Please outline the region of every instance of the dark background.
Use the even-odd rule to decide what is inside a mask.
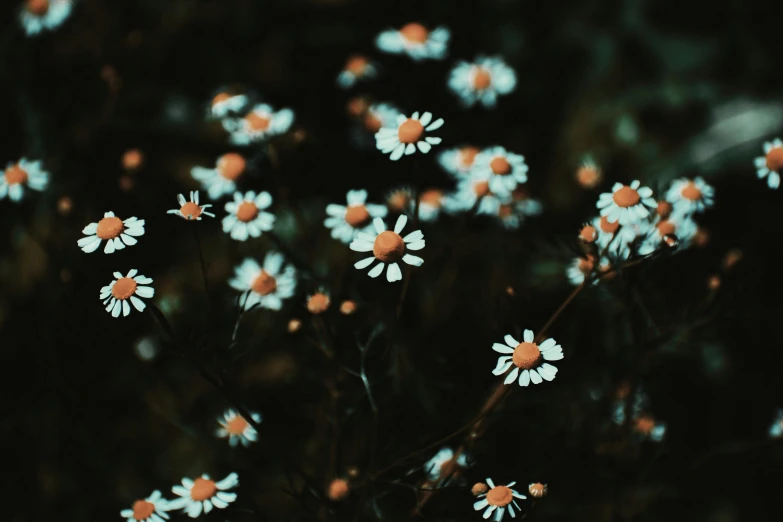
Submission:
[[[358,346],[379,323],[387,326],[368,356],[379,411],[376,452],[370,448],[376,425],[359,379],[344,372],[337,424],[341,427],[335,475],[360,471],[349,499],[326,510],[328,519],[409,520],[416,494],[393,481],[416,485],[430,452],[370,483],[365,475],[452,432],[472,418],[496,384],[492,343],[528,327],[537,331],[571,291],[564,270],[577,251],[575,236],[581,222],[595,215],[594,201],[612,182],[640,179],[658,192],[674,177],[702,175],[716,187],[716,207],[699,219],[712,238],[707,246],[656,258],[580,295],[549,331],[566,351],[555,382],[512,391],[472,450],[476,461],[466,479],[549,483],[550,496],[524,506],[529,518],[543,520],[696,520],[700,521],[779,520],[783,449],[766,435],[781,401],[780,283],[780,194],[756,179],[752,160],[781,128],[780,8],[723,0],[701,5],[670,1],[316,1],[81,0],[62,28],[30,39],[19,30],[15,2],[3,3],[0,123],[4,125],[0,162],[39,157],[52,175],[45,193],[27,193],[22,205],[0,200],[0,355],[2,406],[4,520],[118,520],[120,510],[157,488],[165,493],[185,475],[240,473],[239,501],[209,520],[302,520],[322,515],[322,488],[330,478],[327,365],[314,345],[317,333],[304,306],[306,296],[324,283],[335,303],[323,320],[342,365],[359,368]],[[424,266],[414,272],[399,322],[393,319],[402,287],[372,280],[351,266],[358,257],[321,226],[326,202],[342,202],[349,188],[367,188],[375,201],[401,182],[451,188],[432,155],[393,163],[362,141],[344,106],[356,92],[445,118],[443,146],[500,144],[524,154],[530,167],[528,189],[545,205],[545,213],[512,233],[485,219],[444,218],[424,228]],[[274,143],[277,167],[263,145],[249,150],[253,171],[240,188],[271,191],[278,234],[313,273],[300,279],[297,293],[280,312],[255,311],[242,319],[239,345],[226,350],[236,318],[235,296],[225,283],[243,256],[261,257],[275,245],[266,237],[240,244],[221,233],[219,219],[197,223],[209,268],[210,298],[205,298],[192,224],[167,215],[178,193],[197,188],[188,171],[232,149],[218,124],[204,122],[205,104],[221,85],[240,85],[297,114],[292,132]],[[455,59],[470,59],[479,53],[501,54],[518,74],[518,88],[493,110],[461,110],[444,83]],[[97,297],[114,272],[134,268],[154,279],[155,299],[191,356],[171,356],[150,312],[113,320]],[[376,33],[415,20],[452,29],[447,60],[421,63],[374,51]],[[258,444],[234,451],[212,435],[227,401],[190,363],[192,359],[228,379],[244,405],[265,415]],[[640,442],[610,423],[612,391],[625,379],[649,393],[651,412],[669,427],[663,443]],[[76,246],[82,228],[108,210],[145,219],[147,231],[136,246],[111,255],[82,253]],[[467,489],[451,488],[434,496],[423,511],[432,520],[481,520]],[[334,81],[349,53],[364,52],[383,64],[382,77],[346,93]],[[603,165],[606,182],[593,192],[580,189],[572,174],[588,151]],[[131,147],[144,151],[145,165],[135,174],[125,174],[120,157]],[[336,306],[347,297],[360,303],[356,316],[340,316]],[[143,340],[159,350],[153,361],[144,361],[133,347]],[[721,262],[730,249],[741,249],[744,258],[729,270]],[[710,293],[705,281],[719,273],[722,287]],[[287,333],[290,318],[303,319],[301,332]],[[64,196],[72,201],[69,213],[57,209]]]

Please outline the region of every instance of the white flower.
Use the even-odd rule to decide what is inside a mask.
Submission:
[[[706,183],[700,176],[693,180],[685,179],[678,179],[673,182],[666,196],[666,200],[672,205],[674,214],[682,214],[686,215],[703,212],[706,209],[713,206],[714,202],[714,188]]]
[[[587,155],[583,159],[582,163],[575,173],[575,177],[580,186],[585,189],[591,189],[597,186],[603,179],[603,174],[600,168],[591,156]]]
[[[513,70],[501,59],[497,57],[479,57],[472,63],[460,61],[451,72],[448,87],[459,96],[465,106],[471,106],[478,102],[489,108],[495,108],[498,95],[506,95],[513,91],[516,85],[516,76]]]
[[[779,188],[781,171],[783,171],[783,142],[780,138],[776,138],[771,142],[764,143],[763,149],[765,155],[755,158],[754,163],[757,170],[757,175],[759,179],[767,177],[768,187],[774,189]]]
[[[464,146],[462,147],[449,149],[444,151],[439,154],[438,160],[441,166],[450,174],[457,179],[463,179],[470,174],[476,157],[480,151],[477,147],[471,146]]]
[[[508,195],[520,184],[526,182],[528,169],[523,156],[509,152],[504,147],[496,146],[484,150],[476,156],[473,168],[473,173],[487,178],[489,182],[489,190],[501,197]]]
[[[196,166],[191,169],[191,174],[193,178],[201,183],[203,189],[206,190],[210,198],[214,200],[219,198],[223,195],[233,193],[236,189],[236,180],[246,172],[246,160],[240,154],[232,153],[227,153],[218,158],[215,168],[210,169]]]
[[[385,200],[388,207],[391,211],[398,213],[403,213],[408,211],[410,207],[410,203],[413,199],[413,190],[408,186],[398,186],[387,192],[385,196]]]
[[[367,273],[372,278],[379,276],[388,263],[387,280],[391,282],[402,280],[402,273],[398,264],[399,259],[412,266],[420,266],[424,263],[422,258],[406,253],[408,250],[417,251],[425,247],[422,231],[418,230],[407,235],[403,238],[400,233],[407,222],[407,216],[400,215],[395,225],[394,231],[387,231],[382,218],[374,218],[373,225],[378,235],[374,236],[364,233],[358,233],[356,238],[350,245],[351,249],[358,252],[372,252],[373,256],[361,260],[353,265],[358,269],[363,269],[369,266],[376,260],[381,262]]]
[[[376,45],[382,51],[392,54],[406,54],[414,60],[429,59],[441,59],[445,57],[450,34],[448,29],[440,27],[430,31],[420,24],[416,23],[410,23],[397,30],[387,30],[380,33],[376,39]]]
[[[595,256],[589,255],[586,257],[576,257],[567,268],[566,273],[569,280],[574,286],[578,286],[584,282],[585,278],[591,275],[593,271],[595,263]],[[592,284],[594,285],[598,283],[597,278]]]
[[[778,438],[783,436],[783,410],[779,410],[776,415],[775,419],[769,430],[769,436],[772,438]]]
[[[232,409],[228,409],[218,421],[221,427],[216,431],[216,435],[221,438],[228,438],[230,447],[234,447],[240,443],[246,447],[252,442],[257,441],[257,431],[246,419]],[[256,413],[251,413],[252,418],[256,423],[260,423],[262,419],[261,415]]]
[[[138,237],[144,235],[145,220],[138,220],[135,216],[122,220],[112,212],[106,212],[100,221],[91,223],[85,227],[81,232],[87,236],[77,241],[77,245],[86,253],[92,253],[98,249],[102,241],[107,241],[103,253],[109,254],[125,248],[125,245],[132,246],[138,242],[133,236]]]
[[[460,469],[468,467],[468,460],[463,451],[455,460],[453,450],[445,446],[424,465],[424,469],[428,476],[429,480],[435,481],[453,478],[459,473]]]
[[[0,200],[8,196],[11,201],[18,202],[22,199],[25,187],[38,191],[42,191],[47,187],[49,175],[41,167],[41,161],[29,161],[25,158],[21,158],[17,164],[11,163],[7,166],[6,171],[0,171]]]
[[[373,218],[384,218],[387,213],[387,208],[382,205],[366,203],[367,195],[367,190],[349,190],[346,197],[347,201],[347,206],[336,204],[328,204],[326,208],[327,217],[324,222],[325,226],[331,230],[331,237],[348,245],[355,237],[358,232],[370,232]]]
[[[495,485],[491,478],[487,478],[486,483],[491,489],[485,493],[478,495],[479,500],[475,502],[473,506],[476,511],[485,510],[483,514],[483,519],[489,519],[494,514],[494,521],[498,522],[502,521],[506,509],[512,518],[516,516],[514,508],[521,512],[521,509],[515,499],[524,499],[528,498],[511,488],[516,484],[516,480],[506,485]]]
[[[100,297],[108,313],[109,311],[114,318],[119,317],[121,313],[126,317],[131,313],[131,308],[128,301],[132,304],[135,309],[141,312],[146,308],[145,304],[139,297],[147,299],[154,297],[154,288],[147,286],[141,286],[151,284],[153,280],[145,276],[138,275],[138,270],[132,268],[124,278],[120,272],[113,272],[115,279],[107,286],[101,287]]]
[[[649,255],[660,247],[666,236],[673,235],[677,238],[680,248],[687,247],[697,232],[697,224],[691,219],[690,215],[680,215],[674,214],[668,219],[664,219],[656,218],[649,228],[646,237],[639,246],[638,251],[638,255]]]
[[[235,267],[235,277],[228,283],[233,288],[241,292],[249,292],[244,307],[248,309],[256,305],[273,310],[280,310],[282,306],[282,300],[289,298],[294,294],[297,281],[295,268],[290,265],[284,266],[284,258],[282,254],[275,252],[268,252],[264,258],[263,269],[254,259],[246,258],[239,266]]]
[[[665,435],[666,429],[666,424],[656,421],[651,415],[642,415],[634,419],[633,429],[635,433],[643,438],[646,438],[659,443]]]
[[[234,193],[234,201],[226,203],[225,208],[228,213],[222,220],[223,231],[230,234],[231,238],[240,241],[245,241],[249,237],[257,238],[261,236],[262,232],[272,230],[275,222],[275,216],[268,212],[263,212],[272,204],[272,196],[267,192],[262,192],[257,195],[252,190],[242,195],[241,191]]]
[[[437,219],[443,206],[444,200],[444,195],[442,190],[438,189],[427,189],[422,191],[419,197],[419,212],[418,216],[421,222],[432,222]],[[415,212],[416,198],[411,198],[408,204],[408,210],[412,216]]]
[[[419,112],[414,112],[410,119],[403,115],[399,115],[395,125],[382,128],[376,133],[376,147],[384,153],[391,153],[390,160],[397,161],[403,154],[408,155],[415,153],[417,147],[421,153],[430,152],[431,146],[441,143],[441,138],[428,136],[424,137],[425,132],[436,130],[442,126],[445,121],[441,118],[432,122],[432,114],[428,112],[423,113],[419,119]]]
[[[504,384],[509,384],[518,379],[520,386],[528,386],[531,381],[535,384],[539,384],[544,380],[550,381],[554,379],[557,372],[557,368],[544,361],[555,361],[563,359],[562,347],[556,343],[554,339],[550,338],[544,341],[539,345],[534,342],[534,333],[530,330],[525,330],[523,340],[521,344],[510,335],[506,335],[504,339],[506,344],[494,343],[491,349],[502,354],[510,354],[500,356],[496,368],[491,372],[495,375],[502,375],[513,366],[513,370],[507,375]]]
[[[24,0],[24,5],[21,10],[20,15],[20,20],[25,31],[28,36],[36,35],[45,30],[51,30],[55,29],[59,26],[67,19],[71,12],[72,8],[72,0]]]
[[[510,195],[506,195],[501,197],[491,192],[489,186],[489,180],[493,174],[485,171],[472,173],[469,177],[459,181],[456,190],[445,198],[443,204],[444,209],[449,212],[458,212],[472,210],[477,204],[476,214],[497,215],[502,204],[510,202]]]
[[[127,522],[162,522],[170,517],[166,512],[169,508],[166,500],[162,498],[160,491],[156,490],[148,498],[136,500],[130,509],[125,509],[120,512],[120,516],[126,519]]]
[[[378,72],[376,65],[365,57],[360,55],[354,55],[348,59],[343,69],[338,76],[337,81],[338,85],[343,89],[347,89],[355,85],[356,81],[376,77]]]
[[[247,95],[241,94],[231,94],[227,92],[220,92],[212,99],[209,110],[209,115],[215,119],[221,119],[241,112],[248,103],[249,99]]]
[[[180,194],[178,196],[178,202],[181,208],[168,210],[167,213],[177,215],[186,220],[201,220],[203,216],[216,217],[213,213],[208,212],[205,210],[213,205],[209,204],[199,205],[199,191],[190,191],[190,201],[185,200],[184,195]]]
[[[615,182],[611,193],[602,193],[599,197],[597,204],[601,216],[606,216],[609,222],[613,223],[618,222],[622,225],[638,223],[648,217],[650,213],[648,207],[652,209],[657,208],[657,203],[652,197],[652,190],[647,187],[640,187],[640,182],[636,179],[628,186]]]
[[[370,132],[374,135],[384,127],[391,127],[395,126],[397,121],[401,114],[397,108],[390,104],[384,103],[374,104],[369,106],[362,116],[363,124],[366,130]]]
[[[232,473],[222,480],[217,482],[212,480],[205,474],[193,480],[186,478],[182,478],[182,485],[176,485],[172,487],[172,492],[181,497],[168,502],[168,506],[171,510],[182,509],[192,518],[198,518],[203,511],[206,515],[214,508],[223,509],[236,500],[236,493],[225,491],[239,485],[238,474]]]
[[[542,212],[542,207],[540,202],[534,199],[530,198],[526,191],[519,187],[513,193],[508,202],[499,205],[497,212],[497,216],[505,228],[510,230],[517,229],[523,221],[525,217],[538,215]]]
[[[292,125],[294,118],[294,113],[289,109],[282,109],[275,112],[272,107],[266,104],[258,104],[242,118],[227,118],[223,120],[223,126],[231,135],[230,141],[237,145],[246,145],[285,133]]]

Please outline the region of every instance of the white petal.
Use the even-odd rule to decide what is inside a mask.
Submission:
[[[376,258],[374,257],[369,257],[367,258],[359,261],[354,264],[355,268],[359,269],[363,269],[367,267],[374,262]]]
[[[509,384],[517,379],[519,372],[519,368],[515,367],[508,375],[504,380],[504,384]]]
[[[406,224],[408,219],[406,215],[404,214],[403,214],[399,216],[394,228],[394,232],[398,234],[402,231]],[[375,218],[378,219],[380,218]]]
[[[542,378],[541,377],[535,369],[531,369],[530,372],[530,376],[531,380],[534,384],[538,384],[542,382]]]
[[[413,266],[421,266],[423,263],[423,259],[417,256],[407,254],[403,256],[402,260],[406,263]]]
[[[522,371],[519,378],[519,382],[520,386],[528,386],[530,382],[530,372],[527,370],[523,370],[525,371]]]
[[[377,217],[373,219],[373,224],[377,234],[381,234],[382,232],[386,231],[386,228],[384,223],[382,219],[378,217]]]
[[[492,347],[493,350],[500,353],[508,354],[512,354],[514,351],[514,349],[502,344],[498,343],[494,343]]]
[[[528,343],[532,343],[534,340],[534,334],[532,330],[526,329],[524,332],[523,337],[524,341]]]
[[[368,272],[368,275],[373,278],[378,277],[382,272],[385,266],[385,264],[384,263],[380,263],[377,265],[372,269]]]
[[[510,347],[515,348],[520,344],[515,338],[510,335],[505,335],[504,340]]]
[[[402,274],[399,265],[396,263],[390,263],[387,272],[387,281],[392,282],[398,281],[402,279]]]

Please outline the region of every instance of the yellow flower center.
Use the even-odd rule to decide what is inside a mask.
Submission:
[[[682,188],[681,194],[684,198],[689,200],[694,201],[701,199],[702,195],[701,191],[695,183],[690,182]]]
[[[370,221],[371,217],[368,211],[364,205],[353,205],[347,207],[344,218],[347,224],[354,228],[360,228],[366,226]]]
[[[28,179],[28,175],[27,172],[17,165],[13,165],[6,170],[5,175],[6,182],[10,185],[27,183]]]
[[[672,212],[673,207],[670,203],[664,200],[658,202],[656,212],[661,219],[668,219]]]
[[[111,292],[114,297],[119,300],[126,300],[136,292],[137,284],[133,278],[123,277],[116,281]]]
[[[486,499],[490,506],[504,507],[511,503],[513,499],[513,494],[510,488],[506,486],[496,486],[487,493]]]
[[[245,121],[250,129],[253,131],[261,132],[266,130],[270,127],[271,118],[252,112],[245,116]]]
[[[108,217],[100,220],[95,234],[102,240],[113,239],[119,236],[123,229],[123,224],[122,220],[116,217]]]
[[[408,119],[399,126],[398,133],[399,141],[405,144],[409,144],[418,142],[424,132],[424,127],[419,121],[412,119]]]
[[[233,435],[237,436],[243,434],[249,425],[247,421],[240,415],[237,415],[225,424],[225,428],[229,435]]]
[[[357,76],[361,76],[364,72],[368,64],[368,60],[362,56],[352,56],[347,62],[345,66],[345,70]]]
[[[506,158],[501,156],[497,156],[490,161],[490,167],[493,173],[497,175],[506,175],[510,174],[512,170],[511,165]]]
[[[613,200],[619,207],[626,208],[633,206],[639,203],[640,200],[640,196],[637,191],[628,186],[624,186],[613,193]]]
[[[142,521],[148,519],[152,515],[155,510],[154,504],[150,502],[143,500],[137,500],[133,505],[132,509],[133,511],[133,518],[138,521]]]
[[[193,202],[186,202],[180,209],[180,213],[187,219],[194,219],[198,218],[201,214],[202,210],[200,206]]]
[[[238,220],[242,222],[247,223],[255,219],[259,215],[259,210],[256,205],[252,202],[247,201],[243,201],[238,207],[236,212],[236,216]]]
[[[774,147],[767,153],[766,158],[766,165],[768,169],[772,171],[779,172],[783,166],[783,147]]]
[[[37,16],[43,16],[48,12],[49,8],[49,0],[27,0],[27,7],[28,12]]]
[[[373,253],[376,258],[384,262],[390,263],[399,260],[403,255],[405,250],[404,241],[400,235],[392,231],[384,231],[376,237],[373,247]]]
[[[491,76],[490,72],[486,69],[482,67],[476,67],[473,77],[473,85],[474,89],[479,90],[484,90],[490,87],[491,83]]]
[[[276,291],[277,287],[276,279],[263,269],[255,278],[251,284],[251,287],[253,291],[263,296],[268,295]]]
[[[675,225],[671,221],[663,220],[656,224],[656,227],[660,236],[663,237],[669,235],[674,234],[676,229]]]
[[[430,189],[422,192],[420,197],[420,201],[434,207],[439,208],[442,202],[442,191],[435,189]]]
[[[429,32],[425,27],[417,23],[409,23],[400,29],[400,32],[405,39],[411,42],[422,44],[427,40]]]
[[[652,417],[648,416],[643,416],[636,419],[635,427],[636,431],[645,435],[649,435],[655,426],[655,423]]]
[[[614,223],[609,222],[607,216],[602,216],[600,219],[599,226],[602,232],[610,234],[614,234],[620,226],[619,221]]]
[[[541,351],[536,343],[521,342],[514,350],[512,357],[513,363],[519,368],[528,370],[536,366],[541,356]]]
[[[229,153],[222,156],[219,160],[217,166],[218,174],[228,180],[235,180],[245,171],[246,165],[246,161],[241,155],[234,153]]]
[[[195,480],[190,492],[192,500],[199,501],[203,501],[212,498],[217,491],[217,487],[214,481],[200,477]]]

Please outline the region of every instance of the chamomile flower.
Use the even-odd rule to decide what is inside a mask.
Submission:
[[[638,252],[641,255],[647,255],[660,248],[668,236],[672,236],[676,237],[680,247],[686,247],[696,234],[697,228],[696,223],[691,219],[689,215],[673,215],[668,219],[656,219],[650,227],[648,232],[643,242],[639,245]]]
[[[235,277],[229,281],[229,285],[236,290],[249,293],[244,305],[245,309],[249,309],[257,304],[261,307],[273,310],[280,310],[282,306],[282,300],[289,298],[293,295],[296,287],[297,279],[296,269],[290,265],[284,265],[285,260],[282,254],[275,252],[270,252],[265,255],[262,268],[254,259],[246,258],[239,266],[235,267]]]
[[[41,161],[30,161],[25,158],[21,158],[17,163],[10,163],[7,167],[5,171],[0,171],[0,200],[8,196],[11,201],[17,202],[21,201],[26,188],[38,191],[42,191],[47,187],[49,175],[41,167]]]
[[[473,63],[459,61],[451,72],[448,84],[449,88],[458,95],[465,106],[469,107],[479,102],[487,108],[495,108],[498,95],[506,95],[513,91],[516,85],[516,76],[513,70],[501,59],[497,57],[477,57]]]
[[[155,490],[148,498],[136,500],[130,509],[125,509],[120,512],[120,516],[124,518],[128,522],[162,522],[170,516],[165,512],[169,509],[166,500],[162,498],[161,491]]]
[[[512,371],[505,377],[504,384],[509,384],[518,379],[520,386],[528,386],[530,382],[538,384],[545,380],[550,381],[554,379],[557,372],[557,368],[545,361],[555,361],[563,359],[562,347],[552,338],[543,341],[540,345],[534,342],[534,333],[530,330],[524,330],[523,342],[519,342],[510,335],[506,335],[504,339],[506,344],[494,343],[491,349],[502,354],[499,358],[496,367],[492,373],[496,375],[503,375],[513,366]]]
[[[666,431],[666,425],[658,421],[648,414],[644,414],[634,419],[633,427],[633,431],[640,437],[654,441],[659,442],[664,438]]]
[[[592,158],[591,156],[586,156],[575,174],[575,178],[580,186],[585,189],[591,189],[596,187],[603,179],[602,171]]]
[[[566,270],[567,279],[575,286],[581,285],[587,277],[591,276],[595,270],[599,273],[606,272],[610,269],[611,265],[607,259],[603,257],[601,264],[595,268],[596,256],[592,255],[587,255],[584,257],[578,257],[573,260]],[[598,284],[599,277],[592,282],[593,285]],[[604,278],[609,276],[600,276]]]
[[[25,31],[28,36],[33,36],[38,34],[44,30],[51,30],[55,29],[63,23],[70,15],[72,8],[72,0],[24,0],[24,4],[21,9],[20,16],[21,23]]]
[[[780,138],[776,138],[771,142],[765,142],[763,148],[765,155],[755,158],[754,163],[757,170],[757,175],[759,179],[766,178],[769,188],[776,189],[780,186],[780,176],[783,169],[783,142]]]
[[[474,160],[481,150],[476,147],[470,145],[461,147],[449,149],[440,153],[438,160],[443,169],[457,179],[461,179],[469,175],[474,164]]]
[[[218,199],[224,195],[233,193],[236,189],[236,181],[246,172],[247,166],[245,158],[241,155],[236,153],[227,153],[218,158],[214,168],[207,168],[196,166],[191,169],[191,176],[196,180],[200,182],[203,189],[207,191],[210,199],[214,200]]]
[[[392,212],[401,213],[409,211],[411,201],[413,201],[413,190],[407,186],[402,186],[391,189],[386,195],[385,199],[388,209],[392,211]]]
[[[229,408],[218,421],[219,427],[216,432],[216,436],[220,438],[228,438],[229,446],[234,447],[241,443],[245,447],[249,446],[251,442],[256,442],[258,434],[256,430],[251,423],[235,411]],[[261,415],[257,413],[251,413],[252,418],[255,423],[260,423],[262,419]]]
[[[678,179],[673,182],[666,196],[666,200],[672,205],[674,213],[688,215],[694,213],[699,213],[714,205],[714,188],[706,183],[700,176],[692,180],[688,179]],[[658,207],[660,210],[660,202]]]
[[[769,429],[769,436],[772,438],[778,438],[783,437],[783,410],[779,410],[772,424]]]
[[[539,482],[529,484],[528,490],[530,495],[535,498],[541,498],[547,495],[548,491],[547,485]]]
[[[424,465],[424,469],[427,474],[430,481],[436,481],[456,478],[462,468],[469,467],[468,459],[464,452],[455,458],[454,452],[451,448],[445,447],[440,450]]]
[[[151,284],[153,280],[145,276],[137,275],[139,270],[131,269],[125,277],[119,272],[114,272],[113,275],[116,279],[107,286],[102,287],[100,293],[100,298],[109,313],[116,318],[121,314],[126,317],[130,314],[131,310],[130,303],[137,311],[142,312],[147,306],[139,297],[147,299],[154,297],[154,289],[149,286],[144,286]]]
[[[470,175],[469,177],[458,182],[457,189],[445,198],[443,204],[444,209],[450,212],[457,212],[468,211],[476,207],[475,214],[497,215],[501,205],[510,201],[510,196],[499,197],[490,191],[489,185],[489,181],[491,174],[487,172],[477,172]]]
[[[243,194],[239,192],[234,193],[234,201],[226,203],[225,209],[228,214],[222,220],[223,231],[230,234],[231,238],[240,241],[245,241],[248,237],[259,238],[264,231],[272,230],[275,222],[275,215],[264,211],[272,204],[272,196],[267,192],[262,192],[257,195],[252,190]]]
[[[438,217],[443,207],[444,197],[443,191],[439,189],[427,189],[422,191],[419,197],[419,219],[423,222],[434,222]],[[415,211],[416,202],[413,197],[409,202],[409,212],[413,215]]]
[[[233,115],[239,114],[246,106],[249,100],[248,96],[244,94],[234,94],[224,91],[220,91],[215,95],[211,101],[209,109],[209,116],[214,119],[221,119]]]
[[[507,151],[504,147],[496,146],[482,150],[476,157],[472,172],[478,175],[486,176],[489,182],[489,190],[495,194],[502,197],[510,194],[518,185],[526,182],[528,169],[523,156]]]
[[[399,110],[392,105],[387,103],[381,103],[377,104],[371,104],[361,115],[362,123],[365,129],[374,135],[378,133],[382,128],[395,126],[397,121],[401,114]]]
[[[381,262],[370,270],[368,274],[371,278],[379,277],[388,263],[387,280],[391,282],[402,280],[402,273],[398,264],[400,260],[412,266],[420,266],[424,263],[422,258],[407,253],[408,250],[417,251],[422,249],[425,245],[423,234],[419,229],[403,237],[400,234],[407,222],[407,216],[401,215],[397,220],[393,231],[386,230],[385,224],[381,218],[375,218],[373,224],[377,235],[373,236],[362,232],[358,233],[356,238],[350,245],[351,249],[358,252],[372,252],[373,255],[354,264],[357,269],[364,269],[377,260]]]
[[[525,218],[531,216],[540,215],[542,208],[540,201],[530,198],[528,193],[521,187],[516,187],[508,201],[499,205],[497,212],[497,217],[505,228],[511,230],[517,229]]]
[[[145,220],[138,220],[135,216],[123,220],[117,217],[112,211],[104,213],[103,219],[96,223],[91,223],[84,228],[82,232],[86,237],[79,239],[76,244],[86,253],[91,253],[97,250],[103,241],[107,242],[103,252],[109,254],[125,248],[125,245],[132,246],[137,243],[136,237],[144,235]]]
[[[479,500],[475,502],[473,506],[476,511],[484,510],[483,519],[489,519],[494,514],[493,520],[496,522],[501,522],[506,510],[512,518],[515,518],[514,506],[519,513],[521,509],[515,499],[524,499],[528,498],[512,488],[516,483],[516,481],[511,482],[506,485],[495,485],[491,478],[486,478],[486,484],[490,488],[487,492],[478,495]]]
[[[445,57],[450,33],[448,29],[440,27],[430,31],[419,23],[409,23],[398,30],[391,29],[381,32],[376,39],[376,45],[381,51],[392,54],[406,54],[414,60],[429,59],[441,59]]]
[[[359,81],[373,78],[377,76],[378,72],[377,66],[367,58],[361,55],[354,55],[349,57],[337,79],[337,83],[341,88],[346,89],[353,87]]]
[[[236,493],[226,491],[235,487],[239,484],[237,473],[232,473],[220,481],[214,481],[205,474],[192,480],[188,478],[182,478],[182,485],[176,485],[172,487],[172,492],[181,497],[168,502],[168,506],[171,510],[181,509],[192,518],[198,518],[202,513],[207,514],[214,508],[223,509],[236,500]]]
[[[329,309],[331,302],[330,294],[321,287],[319,290],[312,294],[308,295],[306,302],[306,307],[311,314],[319,315],[325,312]]]
[[[640,182],[636,180],[629,185],[624,185],[620,183],[615,183],[611,193],[602,193],[599,197],[597,204],[601,216],[606,216],[609,222],[613,223],[618,222],[622,225],[638,223],[648,217],[650,213],[649,209],[657,208],[657,203],[652,197],[652,190],[647,187],[640,187]]]
[[[355,237],[358,232],[370,232],[372,221],[375,217],[382,218],[387,215],[387,208],[383,205],[366,203],[367,195],[367,190],[349,190],[346,197],[348,205],[331,204],[327,205],[326,212],[328,216],[323,224],[332,231],[330,236],[348,245]]]
[[[441,127],[445,121],[441,118],[433,122],[431,112],[424,112],[419,118],[419,112],[414,112],[410,118],[404,115],[399,115],[395,125],[381,128],[376,134],[376,147],[385,154],[390,153],[390,160],[397,161],[403,154],[408,155],[415,153],[417,148],[421,153],[428,153],[433,145],[440,144],[442,140],[438,137],[425,136],[425,132],[434,131]]]
[[[237,145],[249,145],[287,132],[293,123],[294,117],[293,111],[289,109],[283,109],[276,111],[270,106],[266,104],[258,104],[242,118],[227,118],[223,120],[223,126],[231,135],[230,141]]]
[[[178,202],[181,208],[168,210],[167,213],[177,215],[186,220],[201,220],[203,216],[215,217],[215,214],[205,211],[213,205],[209,204],[199,205],[199,191],[190,191],[190,201],[185,199],[184,195],[180,194],[178,196]]]

